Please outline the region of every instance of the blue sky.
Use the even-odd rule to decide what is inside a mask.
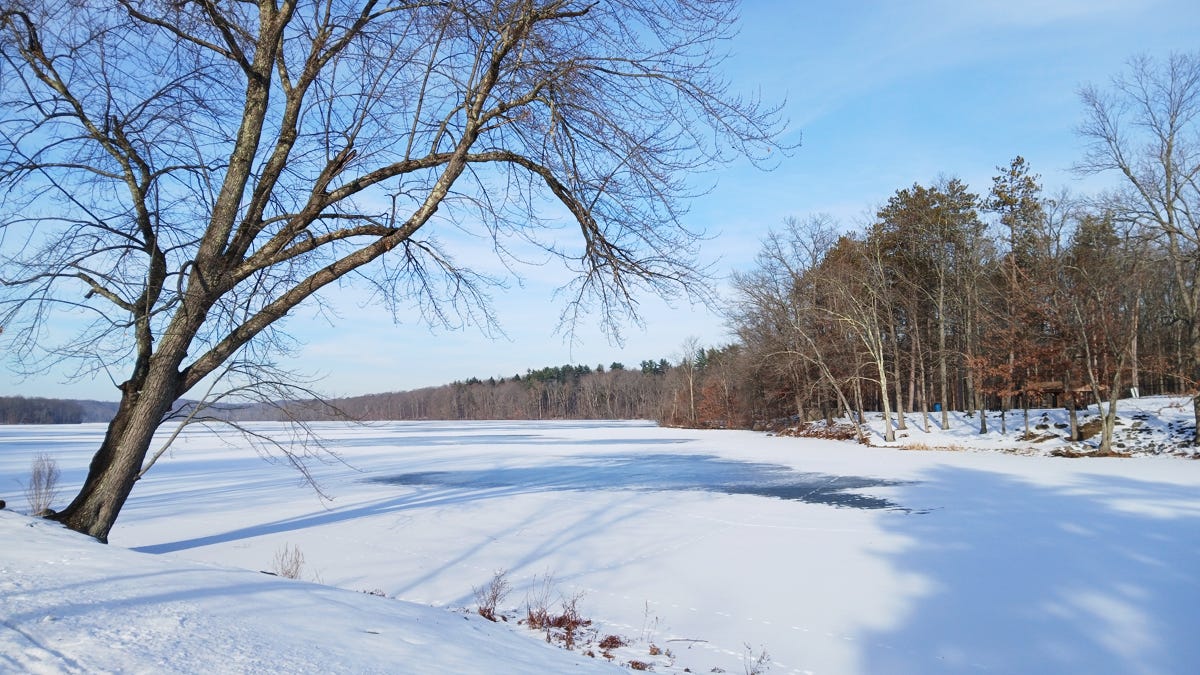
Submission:
[[[1083,147],[1074,133],[1083,113],[1076,92],[1085,82],[1104,84],[1135,53],[1163,56],[1171,51],[1200,49],[1200,9],[1194,0],[924,0],[865,2],[748,1],[743,3],[740,34],[732,43],[727,72],[739,89],[786,102],[787,139],[803,145],[768,173],[740,163],[698,178],[713,189],[694,203],[687,222],[711,235],[702,253],[721,275],[749,267],[765,232],[789,217],[828,212],[848,227],[864,219],[895,190],[944,175],[962,177],[976,192],[985,193],[997,168],[1019,154],[1025,157],[1048,190],[1094,191],[1111,182],[1103,178],[1080,179],[1069,171]],[[635,365],[643,359],[672,358],[689,336],[711,346],[731,341],[718,311],[684,304],[671,307],[651,297],[643,300],[644,327],[626,326],[624,346],[611,344],[594,322],[580,328],[572,345],[556,329],[562,302],[553,295],[564,276],[549,266],[521,270],[525,278],[493,293],[495,311],[507,336],[489,338],[473,327],[458,331],[430,330],[416,314],[399,324],[353,289],[331,298],[340,317],[331,322],[315,311],[301,311],[287,326],[304,344],[288,366],[322,378],[320,388],[333,395],[403,390],[477,376],[524,374],[526,369],[568,363]],[[19,382],[8,370],[0,374],[0,394],[115,399],[117,394],[108,380],[66,383],[61,372]]]

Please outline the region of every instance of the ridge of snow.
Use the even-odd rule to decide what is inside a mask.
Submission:
[[[39,673],[151,672],[156,673],[345,673],[622,672],[619,668],[521,636],[480,617],[251,571],[196,563],[103,545],[51,522],[1,510],[0,519],[0,596],[4,610],[0,619],[0,672]]]

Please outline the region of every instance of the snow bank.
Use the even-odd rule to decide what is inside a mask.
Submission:
[[[4,609],[0,624],[0,673],[94,673],[98,672],[161,673],[349,673],[620,672],[602,663],[526,638],[481,618],[254,572],[186,562],[102,545],[51,523],[0,510],[0,593]]]

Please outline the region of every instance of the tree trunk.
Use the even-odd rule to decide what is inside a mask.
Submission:
[[[1075,401],[1075,396],[1069,393],[1067,394],[1070,430],[1070,441],[1075,442],[1080,440],[1080,428],[1078,422],[1078,418],[1077,407]]]
[[[970,293],[966,311],[965,330],[965,349],[964,362],[968,387],[967,398],[972,409],[978,411],[980,416],[979,435],[988,433],[986,415],[986,406],[983,398],[981,373],[979,371],[979,364],[975,334],[977,329],[975,308],[976,302],[974,293]]]
[[[140,390],[132,380],[123,385],[124,392],[116,415],[110,423],[101,446],[93,457],[84,484],[72,502],[52,518],[71,529],[91,536],[106,544],[108,536],[137,479],[154,436],[166,412],[178,397],[178,376],[173,369],[161,363],[146,379]]]
[[[1064,395],[1067,400],[1067,407],[1069,414],[1069,423],[1070,441],[1075,442],[1081,440],[1079,437],[1080,433],[1075,396],[1072,390],[1072,382],[1069,371],[1064,379]]]
[[[1200,394],[1192,397],[1193,411],[1196,422],[1196,430],[1194,438],[1194,445],[1200,446]]]
[[[1115,425],[1117,414],[1117,405],[1120,391],[1119,387],[1120,377],[1119,372],[1113,379],[1114,385],[1110,391],[1107,409],[1102,415],[1102,431],[1099,452],[1105,454],[1113,451],[1113,439],[1115,431]],[[1102,404],[1096,391],[1098,412],[1101,412]]]
[[[879,357],[876,363],[880,392],[883,417],[884,439],[887,443],[895,441],[895,434],[892,423],[886,370],[886,366],[883,360],[883,347],[881,339],[879,342]]]
[[[974,387],[976,402],[976,408],[978,409],[980,416],[980,423],[979,434],[985,434],[988,432],[986,416],[986,403],[983,399],[979,386]]]
[[[1136,313],[1133,318],[1132,338],[1130,349],[1131,368],[1130,381],[1130,385],[1131,397],[1136,398],[1140,397],[1140,383],[1138,353],[1138,339],[1139,323],[1138,316]],[[1139,304],[1135,302],[1135,313]]]
[[[865,417],[861,384],[861,380],[856,376],[854,380],[854,394],[856,409],[857,420],[860,425],[865,422]],[[1196,400],[1200,400],[1199,396]]]
[[[939,289],[938,310],[938,347],[939,353],[938,357],[941,405],[941,427],[943,431],[949,428],[948,408],[949,404],[949,393],[946,350],[946,330],[944,289]]]
[[[915,412],[917,369],[917,361],[918,357],[916,352],[919,342],[914,335],[920,329],[915,327],[911,330],[912,338],[912,345],[910,349],[908,389],[907,396],[908,412]]]
[[[905,416],[902,378],[901,351],[897,338],[897,332],[895,326],[895,318],[893,313],[889,313],[889,334],[893,349],[893,368],[895,396],[896,403],[895,408],[898,430],[907,430]],[[888,395],[884,391],[884,398]]]
[[[1190,369],[1193,383],[1200,382],[1200,321],[1195,321],[1189,329],[1191,344],[1190,356],[1192,361]],[[1193,437],[1193,445],[1200,448],[1200,393],[1193,395],[1192,401],[1195,429]]]
[[[928,384],[926,380],[925,358],[921,348],[919,327],[914,332],[914,343],[913,348],[914,362],[918,369],[914,379],[919,382],[918,389],[920,399],[919,403],[924,433],[930,433],[930,419],[928,400]]]

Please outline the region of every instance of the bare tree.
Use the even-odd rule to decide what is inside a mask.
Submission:
[[[1185,325],[1185,368],[1193,393],[1200,383],[1200,265],[1195,264],[1200,251],[1200,52],[1172,54],[1161,62],[1142,56],[1130,59],[1127,72],[1114,78],[1107,90],[1088,85],[1080,93],[1087,116],[1079,131],[1089,144],[1087,154],[1077,169],[1087,173],[1115,171],[1124,177],[1124,188],[1110,206],[1117,209],[1120,217],[1138,223],[1155,233],[1171,264],[1179,313],[1177,320]],[[1195,419],[1200,423],[1200,393],[1192,395]],[[1200,424],[1194,442],[1200,445]]]
[[[879,389],[879,402],[882,414],[884,441],[891,442],[896,440],[892,417],[887,368],[887,323],[884,315],[890,310],[884,258],[875,237],[864,242],[843,236],[825,259],[822,271],[831,282],[830,291],[833,301],[824,310],[861,344],[864,360],[869,360],[869,370],[874,371],[862,378],[874,381]]]
[[[760,370],[792,391],[796,413],[804,421],[807,402],[811,394],[835,399],[838,406],[847,412],[861,408],[850,404],[847,387],[858,378],[857,368],[847,365],[858,339],[848,334],[830,306],[845,281],[829,261],[830,252],[843,245],[834,222],[828,215],[816,215],[804,220],[788,219],[781,230],[772,230],[764,240],[753,271],[733,275],[735,294],[727,313],[730,325],[753,354]],[[852,417],[859,440],[865,440],[860,417]],[[827,420],[832,419],[828,401],[819,399]]]
[[[232,3],[143,0],[17,0],[0,7],[0,183],[4,242],[0,322],[19,366],[33,371],[61,358],[73,361],[81,374],[108,372],[121,392],[120,405],[79,493],[57,519],[104,541],[139,475],[154,433],[179,398],[248,349],[273,353],[287,314],[342,279],[364,281],[394,313],[416,304],[430,320],[452,325],[464,318],[487,323],[487,277],[458,265],[446,241],[458,228],[487,236],[506,265],[519,260],[512,247],[533,245],[575,272],[563,317],[568,322],[594,309],[614,328],[632,313],[638,292],[703,293],[704,277],[693,261],[698,236],[681,222],[692,173],[736,157],[764,158],[776,146],[777,111],[735,96],[718,72],[735,5],[731,0],[582,1],[574,0],[284,0]],[[78,328],[66,341],[50,341],[46,321],[66,316]],[[556,226],[564,219],[580,230],[566,238]]]
[[[1101,422],[1101,432],[1098,450],[1102,453],[1112,452],[1118,403],[1129,375],[1136,339],[1138,323],[1138,300],[1143,291],[1147,262],[1152,258],[1151,251],[1127,223],[1114,223],[1110,214],[1083,213],[1072,236],[1070,248],[1062,274],[1064,288],[1056,304],[1063,317],[1060,321],[1066,328],[1079,356],[1079,367],[1096,403]]]
[[[699,356],[703,354],[703,350],[699,338],[695,336],[689,336],[684,340],[677,355],[677,366],[674,370],[679,373],[686,388],[687,406],[687,425],[693,427],[697,426],[696,403],[696,397],[701,365],[698,361]]]

